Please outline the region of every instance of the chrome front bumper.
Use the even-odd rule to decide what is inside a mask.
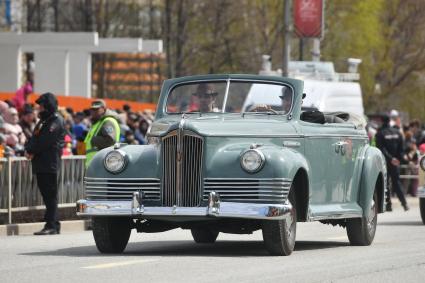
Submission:
[[[266,204],[248,203],[226,202],[221,202],[218,194],[214,192],[210,193],[207,207],[180,207],[176,206],[170,207],[147,207],[143,205],[143,200],[139,192],[134,192],[132,201],[101,201],[81,200],[77,201],[77,215],[82,216],[131,216],[135,217],[152,216],[179,216],[204,217],[208,216],[222,218],[264,219],[274,220],[287,218],[292,210],[292,205],[288,202],[281,204]]]

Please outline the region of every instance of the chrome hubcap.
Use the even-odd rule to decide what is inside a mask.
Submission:
[[[285,222],[285,226],[288,238],[290,238],[293,233],[293,228],[295,221],[296,223],[295,214],[295,208],[289,200],[288,198],[287,202],[292,208],[289,215],[286,219]]]
[[[376,204],[374,199],[372,199],[371,207],[367,218],[367,226],[370,234],[373,233],[374,228],[375,230],[376,212]]]

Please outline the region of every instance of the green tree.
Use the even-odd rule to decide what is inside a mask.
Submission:
[[[372,1],[366,0],[351,1],[347,0],[337,0],[335,1],[327,1],[325,17],[326,21],[326,29],[324,38],[322,42],[322,52],[324,61],[333,61],[338,72],[345,72],[347,68],[347,59],[351,57],[354,58],[360,58],[362,62],[359,68],[361,76],[360,82],[364,96],[364,103],[368,111],[375,111],[370,106],[369,102],[375,94],[375,75],[379,70],[380,66],[387,62],[382,62],[380,57],[386,43],[380,19],[380,14],[384,8],[385,0],[379,0]]]

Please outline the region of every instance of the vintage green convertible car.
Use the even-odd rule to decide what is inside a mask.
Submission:
[[[87,171],[85,179],[85,199],[77,202],[78,215],[91,217],[94,237],[98,250],[103,253],[118,253],[123,251],[128,243],[130,232],[134,228],[139,232],[160,232],[176,228],[190,229],[196,243],[214,243],[219,232],[245,234],[261,229],[266,249],[273,255],[290,255],[294,248],[297,222],[316,221],[346,227],[350,243],[354,245],[370,245],[374,238],[378,214],[384,211],[383,204],[386,176],[385,160],[379,150],[369,145],[362,120],[347,113],[325,113],[302,109],[303,82],[295,79],[249,75],[204,75],[166,80],[163,85],[154,123],[149,131],[149,145],[117,145],[97,152]]]

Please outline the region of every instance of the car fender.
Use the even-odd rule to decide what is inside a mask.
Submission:
[[[206,164],[206,176],[213,178],[235,178],[236,175],[239,178],[283,178],[293,180],[299,169],[302,168],[308,173],[309,169],[308,163],[303,155],[299,152],[292,148],[286,147],[279,147],[275,145],[263,145],[255,149],[263,152],[266,160],[263,168],[259,171],[255,173],[249,173],[243,170],[240,163],[241,155],[250,148],[249,143],[231,144],[229,143],[224,146],[214,151]]]
[[[86,177],[113,178],[133,178],[137,176],[137,178],[160,178],[159,165],[159,149],[157,145],[126,145],[117,149],[125,153],[128,159],[128,163],[124,170],[117,174],[110,173],[105,168],[104,163],[104,159],[107,154],[115,148],[111,147],[103,149],[97,153],[92,160],[87,170]]]
[[[288,178],[293,181],[296,175],[301,168],[305,170],[308,176],[309,170],[309,166],[307,161],[303,155],[299,152],[291,148],[286,147],[282,148],[274,147],[266,150],[268,160],[271,167],[275,170],[274,174],[283,178]]]
[[[360,185],[359,197],[358,204],[362,207],[363,211],[363,216],[367,214],[369,210],[375,189],[378,179],[381,174],[381,185],[377,189],[380,191],[377,191],[378,195],[378,212],[384,212],[384,206],[385,192],[387,181],[387,172],[385,159],[383,155],[380,150],[375,147],[368,146],[363,157],[363,164]]]

